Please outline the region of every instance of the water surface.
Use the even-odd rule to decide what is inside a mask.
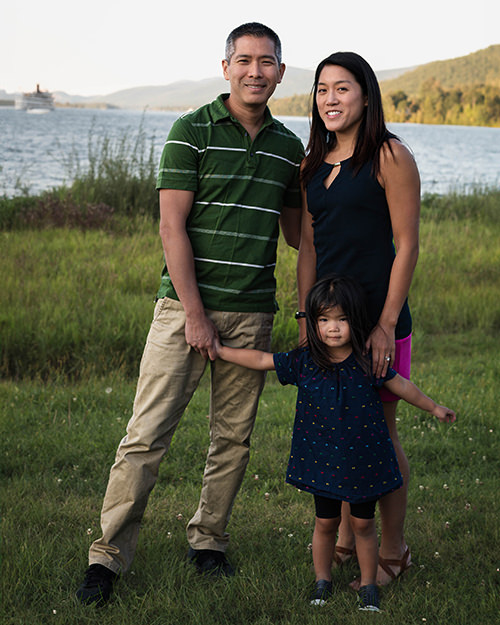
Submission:
[[[58,108],[46,114],[31,114],[11,108],[0,108],[0,193],[10,196],[22,193],[24,189],[36,193],[71,181],[77,166],[85,167],[89,153],[89,136],[95,144],[96,138],[105,136],[118,139],[127,133],[132,142],[142,127],[148,150],[153,143],[157,161],[172,122],[182,113],[150,111],[68,109]],[[477,186],[500,187],[500,128],[406,124],[389,124],[389,128],[408,144],[415,156],[422,180],[422,193],[445,193],[452,190],[466,192]],[[282,120],[307,144],[310,122],[305,117],[283,117]]]

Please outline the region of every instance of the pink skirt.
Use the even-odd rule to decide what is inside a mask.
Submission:
[[[412,336],[411,334],[406,337],[395,341],[395,353],[394,360],[391,364],[391,366],[398,374],[407,379],[410,379],[411,361],[411,342]],[[380,390],[380,397],[382,402],[388,402],[400,400],[400,397],[392,393],[386,388],[382,387]]]

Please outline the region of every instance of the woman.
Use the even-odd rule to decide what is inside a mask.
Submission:
[[[411,342],[411,320],[407,297],[418,256],[418,237],[420,202],[420,182],[417,168],[411,153],[385,126],[379,85],[372,69],[363,58],[353,52],[338,52],[323,60],[316,69],[310,138],[302,168],[304,202],[297,272],[298,277],[300,338],[305,339],[305,323],[301,318],[307,294],[316,281],[332,273],[351,275],[359,281],[366,291],[372,328],[366,347],[371,351],[374,375],[384,377],[389,365],[409,379]],[[408,462],[398,438],[396,423],[397,396],[381,390],[384,413],[404,481],[400,489],[382,498],[380,504],[382,530],[377,583],[383,586],[403,573],[411,565],[411,555],[404,538],[404,527],[409,475]],[[354,538],[348,523],[341,523],[334,560],[340,564],[354,553]]]

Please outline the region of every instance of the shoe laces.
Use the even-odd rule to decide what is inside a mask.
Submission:
[[[358,592],[359,599],[362,606],[366,608],[378,610],[379,604],[378,590],[376,585],[367,585],[361,587]]]

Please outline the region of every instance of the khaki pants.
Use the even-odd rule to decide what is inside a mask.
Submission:
[[[184,332],[185,318],[181,303],[165,298],[158,301],[143,355],[132,417],[127,427],[127,433],[120,443],[110,475],[101,515],[102,537],[90,545],[89,562],[102,564],[116,572],[124,572],[129,568],[135,553],[140,525],[149,496],[158,476],[159,465],[169,446],[178,423],[199,382],[208,362],[186,344]],[[249,458],[249,445],[260,395],[266,375],[218,360],[210,364],[211,370],[210,443],[198,508],[187,528],[188,541],[194,549],[211,549],[225,551],[229,537],[226,530],[234,500],[241,484]],[[269,351],[273,313],[236,313],[206,311],[218,329],[222,342],[233,347],[249,347]]]

